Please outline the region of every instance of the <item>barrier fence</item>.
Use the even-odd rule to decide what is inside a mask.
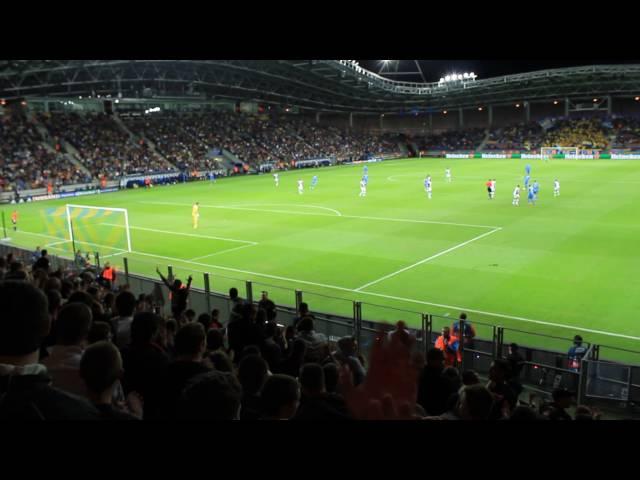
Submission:
[[[603,345],[584,343],[588,348],[577,369],[569,369],[567,351],[538,347],[541,343],[568,348],[573,342],[572,338],[554,336],[477,321],[470,322],[477,334],[471,343],[460,342],[462,360],[458,367],[460,371],[473,370],[482,375],[487,375],[493,360],[507,357],[510,344],[516,339],[525,362],[519,378],[523,384],[548,395],[555,388],[562,387],[576,392],[579,403],[588,403],[589,399],[608,400],[631,406],[640,401],[640,352]],[[363,302],[228,276],[198,272],[202,277],[204,288],[191,288],[188,306],[198,314],[218,309],[220,321],[225,324],[232,310],[227,290],[232,287],[237,288],[240,297],[257,304],[264,291],[277,306],[276,322],[283,327],[292,325],[301,302],[308,303],[313,313],[316,331],[325,335],[332,344],[343,336],[354,336],[366,359],[376,335],[380,330],[390,331],[398,320],[403,320],[409,325],[408,329],[416,338],[416,351],[424,354],[432,347],[444,327],[458,326],[460,332],[465,332],[465,322],[451,317],[367,302]],[[153,278],[133,273],[134,266],[128,258],[123,258],[124,271],[117,274],[115,288],[127,286],[135,295],[156,293],[154,301],[160,313],[166,316],[171,314],[168,291],[159,278]],[[31,265],[33,252],[0,243],[0,254],[5,257],[11,252],[15,259],[27,265]],[[50,255],[51,270],[61,269],[65,272],[79,272],[83,270],[67,258]],[[187,269],[167,266],[162,274],[169,278],[180,278],[184,281],[192,273]],[[637,357],[638,363],[625,364],[605,359],[621,352]],[[322,312],[312,307],[319,304],[323,306]],[[97,266],[99,270],[100,255],[96,254]]]

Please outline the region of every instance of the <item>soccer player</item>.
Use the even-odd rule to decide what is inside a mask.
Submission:
[[[554,197],[556,197],[560,195],[560,184],[558,180],[556,179],[555,178],[554,185]]]
[[[360,192],[359,196],[361,197],[365,197],[367,192],[367,184],[363,178],[360,183]]]
[[[278,187],[279,185],[279,175],[278,173],[274,173],[273,175],[275,183],[275,186]]]
[[[363,177],[363,179],[366,185],[367,184],[368,186],[368,174],[365,174]]]
[[[367,176],[368,174],[368,166],[366,165],[364,165],[363,172],[364,176]]]
[[[447,181],[449,184],[452,180],[451,176],[451,172],[450,168],[447,168],[445,171],[446,182]]]
[[[528,187],[528,202],[529,204],[533,204],[535,207],[535,197],[533,187],[532,185]]]
[[[193,228],[196,229],[198,228],[199,212],[199,202],[195,202],[192,208],[192,214]]]
[[[18,214],[17,210],[14,210],[11,215],[11,219],[13,226],[13,230],[16,231],[17,231]]]
[[[303,180],[301,179],[299,179],[298,182],[298,192],[299,194],[303,194],[304,186]]]
[[[428,177],[425,180],[425,189],[427,193],[428,198],[431,199],[432,197],[432,185],[430,176],[426,176]]]
[[[493,198],[495,197],[496,185],[496,180],[494,179],[492,180],[491,181],[491,198]]]
[[[530,175],[531,169],[530,163],[529,165],[528,163],[525,167],[525,171],[527,175]]]
[[[528,173],[524,178],[524,185],[527,190],[528,188],[530,179],[530,175]]]
[[[492,199],[492,182],[490,178],[486,183],[487,190],[488,194],[488,199]]]
[[[539,191],[539,185],[536,179],[533,184],[533,190],[535,199],[537,200],[537,196]]]
[[[519,206],[520,192],[520,187],[521,186],[517,185],[514,190],[513,194],[513,198],[512,205]]]
[[[311,188],[313,190],[315,186],[316,186],[318,182],[318,178],[317,175],[315,175],[312,177]]]

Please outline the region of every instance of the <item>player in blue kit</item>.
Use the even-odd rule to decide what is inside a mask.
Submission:
[[[316,186],[318,182],[318,178],[317,175],[314,175],[311,182],[311,189],[313,190],[315,186]]]
[[[533,204],[535,207],[535,197],[534,193],[533,186],[529,186],[528,189],[528,202],[529,204]]]
[[[524,185],[526,189],[528,189],[530,180],[530,176],[528,173],[524,178]]]
[[[366,164],[363,169],[363,175],[366,176],[368,175],[368,167]]]
[[[527,164],[525,167],[525,171],[527,175],[530,175],[531,171],[531,167],[530,164]]]
[[[366,174],[363,176],[363,180],[368,186],[368,174]]]
[[[537,181],[538,180],[534,181],[532,188],[533,187],[534,198],[537,200],[537,198],[539,190],[539,185]]]

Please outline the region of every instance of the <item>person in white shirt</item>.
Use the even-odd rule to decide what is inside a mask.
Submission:
[[[492,180],[491,181],[491,198],[495,198],[496,186],[496,180],[494,179]]]
[[[115,328],[116,333],[114,342],[118,348],[122,348],[130,344],[131,326],[137,301],[135,295],[128,291],[123,291],[118,294],[115,300],[116,311],[119,315],[111,320]]]
[[[554,197],[556,197],[560,195],[560,184],[558,180],[556,179],[555,178],[554,185]]]
[[[361,179],[360,184],[360,192],[359,196],[362,197],[366,196],[367,190],[367,186],[365,181]]]
[[[298,192],[299,194],[303,194],[304,186],[303,181],[304,180],[300,179],[298,181]]]
[[[278,187],[279,185],[279,175],[276,173],[274,174],[273,175],[275,183],[275,186]]]
[[[452,180],[451,176],[451,172],[450,168],[447,168],[445,172],[446,181],[450,183]]]
[[[519,185],[517,185],[514,190],[513,194],[513,198],[512,205],[518,206],[519,205],[520,193],[520,189]]]

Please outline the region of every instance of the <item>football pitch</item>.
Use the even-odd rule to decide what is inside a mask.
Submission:
[[[4,206],[9,243],[31,249],[38,245],[57,255],[72,251],[68,232],[60,214],[68,203],[127,209],[132,252],[123,253],[126,244],[121,213],[76,218],[74,228],[91,238],[92,246],[77,244],[77,248],[99,252],[122,272],[122,258],[128,257],[130,272],[156,277],[154,269],[172,265],[179,279],[193,273],[195,287],[204,287],[201,272],[210,272],[213,290],[226,292],[232,285],[244,293],[244,280],[254,281],[254,298],[264,289],[275,302],[292,306],[296,287],[313,310],[352,316],[352,300],[362,301],[362,319],[374,321],[406,320],[411,326],[420,327],[420,313],[434,313],[433,329],[439,329],[465,311],[478,328],[478,336],[491,339],[491,324],[506,327],[504,341],[567,351],[574,334],[580,334],[587,342],[613,347],[601,350],[601,357],[640,363],[640,355],[613,349],[640,351],[640,323],[634,316],[640,312],[640,254],[640,162],[607,160],[549,160],[410,159],[368,164],[369,183],[366,197],[359,197],[363,165],[281,172],[278,188],[271,174],[206,181],[19,205],[19,231],[9,229],[11,206]],[[524,191],[518,207],[511,205],[515,184],[522,186],[525,164],[532,165],[531,179],[539,182],[541,189],[535,206],[529,205]],[[199,229],[192,228],[191,207],[200,201]],[[433,179],[433,198],[428,199],[422,182],[428,173]],[[485,182],[496,178],[496,197],[489,201]],[[553,180],[560,180],[561,196],[553,197]],[[297,194],[297,179],[304,179],[304,194]],[[452,183],[445,182],[445,168],[451,167]],[[318,185],[311,191],[311,176],[318,175]]]

